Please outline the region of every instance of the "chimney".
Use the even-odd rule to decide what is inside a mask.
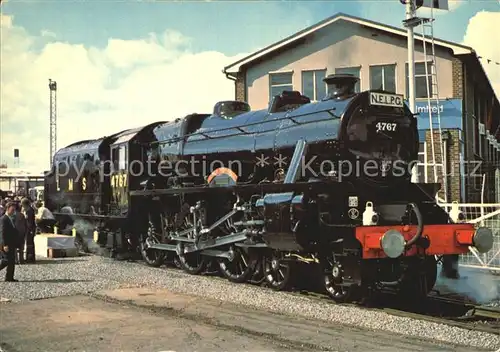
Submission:
[[[332,74],[322,79],[327,85],[327,95],[324,100],[333,99],[343,99],[355,94],[355,86],[359,79],[355,76],[351,74]]]

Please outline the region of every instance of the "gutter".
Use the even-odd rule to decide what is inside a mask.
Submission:
[[[236,82],[237,81],[237,77],[228,72],[226,72],[223,68],[222,73],[224,73],[226,77],[226,78]]]

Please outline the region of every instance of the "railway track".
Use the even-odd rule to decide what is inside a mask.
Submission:
[[[389,293],[384,293],[368,305],[351,303],[345,305],[355,306],[362,309],[377,310],[396,316],[405,317],[432,322],[445,324],[475,331],[479,331],[494,334],[500,336],[500,309],[478,305],[455,298],[450,298],[444,297],[431,293],[424,302],[416,302],[413,306],[407,303],[399,302],[393,299],[394,295]],[[327,301],[333,304],[338,304],[331,300],[326,294],[303,290],[305,291],[292,291],[288,294],[306,297],[315,300]]]
[[[479,331],[489,333],[500,336],[500,308],[482,306],[476,304],[468,299],[456,294],[452,295],[443,295],[433,291],[424,302],[401,302],[393,299],[395,295],[388,292],[379,295],[368,303],[342,303],[342,305],[355,306],[362,309],[381,311],[396,316],[409,318],[448,325],[474,331]],[[340,304],[335,302],[327,295],[314,288],[292,288],[285,293],[306,298],[317,301],[327,302],[331,304]],[[215,275],[222,280],[226,280],[220,276],[217,270],[213,270],[207,273],[209,275]],[[183,271],[170,264],[167,264],[166,270],[176,270]],[[147,266],[147,264],[141,261],[137,261],[137,264]],[[244,283],[238,285],[255,285],[255,283]],[[264,283],[259,286],[266,286]]]

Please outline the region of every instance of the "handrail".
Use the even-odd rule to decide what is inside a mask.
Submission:
[[[210,131],[196,132],[189,134],[168,139],[159,141],[155,141],[148,143],[141,143],[147,145],[161,144],[168,143],[173,143],[193,136],[200,135],[204,136],[208,139],[214,139],[228,137],[226,136],[207,136],[206,133],[213,133],[231,130],[235,129],[239,130],[244,134],[248,134],[251,132],[244,131],[243,128],[248,127],[252,127],[257,125],[261,125],[266,123],[283,121],[288,119],[296,124],[302,125],[317,122],[326,120],[324,119],[317,119],[303,122],[299,122],[294,119],[305,116],[312,115],[322,112],[326,112],[330,114],[334,119],[340,119],[341,117],[334,114],[330,111],[335,110],[335,106],[331,109],[323,110],[311,112],[296,116],[286,116],[276,119],[268,120],[264,120],[243,125],[234,126],[211,130]],[[271,113],[266,116],[272,115]]]

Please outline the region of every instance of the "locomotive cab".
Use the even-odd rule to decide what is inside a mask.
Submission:
[[[130,158],[129,155],[130,148],[128,143],[135,135],[135,133],[129,133],[118,138],[111,146],[111,171],[110,175],[111,197],[111,202],[112,212],[116,215],[121,215],[126,212],[128,205],[128,195],[127,191],[129,182],[128,177],[128,166]]]

